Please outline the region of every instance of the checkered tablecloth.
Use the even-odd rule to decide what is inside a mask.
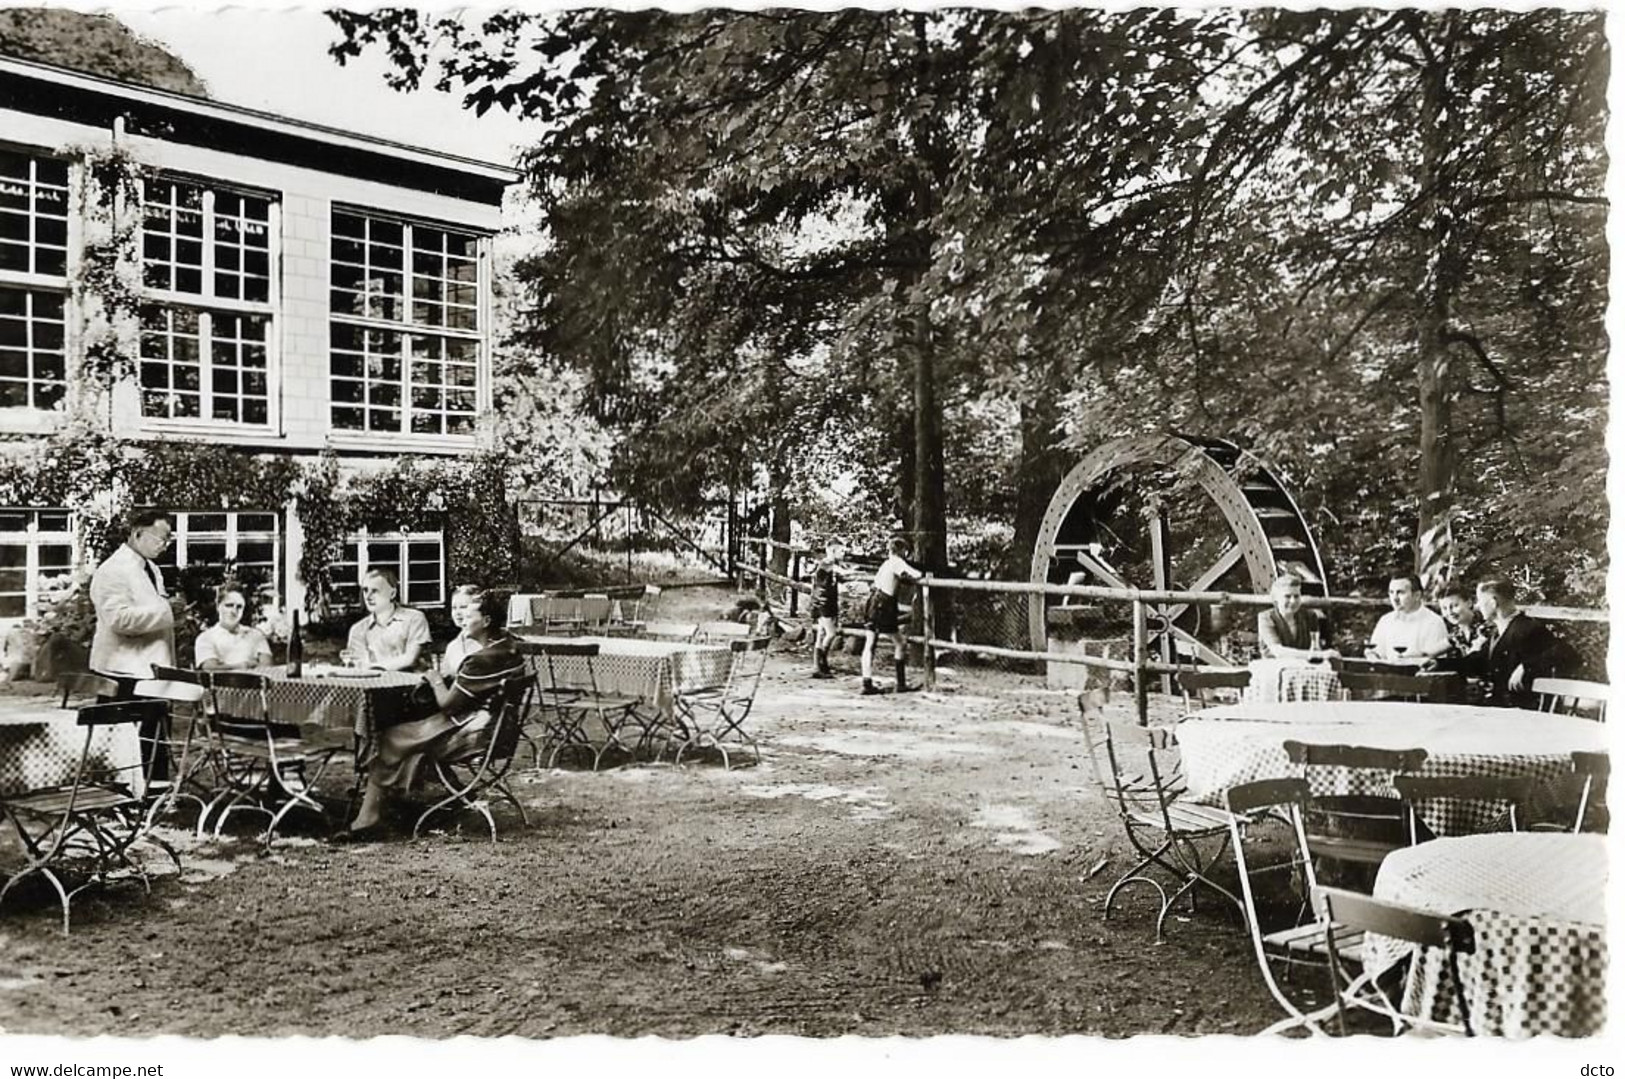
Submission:
[[[1244,782],[1300,775],[1281,746],[1286,739],[1318,744],[1346,744],[1388,749],[1424,748],[1430,754],[1421,774],[1444,776],[1496,776],[1531,775],[1548,785],[1570,773],[1572,751],[1608,752],[1604,725],[1575,717],[1480,706],[1357,701],[1285,704],[1245,703],[1205,710],[1176,727],[1190,797],[1206,804],[1221,805],[1224,790]],[[1437,798],[1420,807],[1422,819],[1437,835],[1460,835],[1502,827],[1503,806],[1488,802]],[[1392,775],[1365,770],[1314,768],[1308,774],[1313,795],[1390,794]]]
[[[1252,661],[1248,665],[1251,680],[1243,693],[1243,701],[1272,702],[1320,701],[1336,699],[1341,696],[1341,685],[1334,670],[1325,662],[1312,664],[1300,660],[1264,658]]]
[[[1607,841],[1603,836],[1541,833],[1520,833],[1446,838],[1394,852],[1383,862],[1373,890],[1377,898],[1437,913],[1463,916],[1474,928],[1477,951],[1458,960],[1473,1031],[1517,1038],[1546,1033],[1578,1037],[1599,1033],[1604,1023],[1607,955],[1605,920]],[[1408,1012],[1459,1022],[1444,953],[1434,950],[1411,965],[1404,1006]],[[1408,955],[1413,946],[1387,938],[1367,937],[1363,958],[1368,971],[1378,973]]]
[[[255,672],[268,676],[267,705],[271,721],[350,732],[354,739],[358,769],[371,760],[375,717],[388,709],[399,709],[412,689],[424,679],[420,673],[379,671],[369,677],[307,676],[296,679],[288,677],[286,668],[264,668]],[[218,708],[225,714],[253,716],[258,708],[251,691],[217,690],[215,696]]]
[[[10,711],[0,718],[0,793],[10,794],[72,783],[84,744],[84,728],[77,726],[75,713],[43,704]],[[104,769],[127,769],[123,778],[140,783],[140,742],[135,724],[99,728],[92,737],[91,766]]]
[[[587,636],[560,638],[526,635],[527,640],[565,644],[598,643],[600,651],[591,661],[593,677],[601,693],[637,698],[655,713],[670,717],[675,693],[722,685],[727,679],[733,653],[726,647],[642,638]],[[586,657],[559,656],[553,659],[554,674],[560,686],[584,687],[590,684]],[[537,659],[539,677],[545,684],[547,673],[545,660]]]

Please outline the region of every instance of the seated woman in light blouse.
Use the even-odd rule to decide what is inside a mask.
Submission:
[[[395,573],[387,568],[368,571],[362,582],[363,601],[369,613],[351,628],[341,662],[352,667],[402,671],[415,669],[431,639],[428,621],[421,611],[398,604],[399,586]]]
[[[272,661],[271,647],[264,633],[255,627],[242,624],[246,606],[244,594],[237,589],[223,588],[217,591],[217,624],[199,634],[194,644],[195,667],[199,670],[240,670],[269,666]]]
[[[334,837],[335,842],[355,842],[376,838],[386,792],[410,789],[425,761],[457,759],[479,748],[479,738],[493,720],[493,701],[505,680],[526,675],[525,658],[515,651],[513,638],[504,629],[508,599],[504,594],[459,588],[452,600],[453,619],[462,631],[447,649],[447,661],[455,660],[454,675],[449,679],[438,669],[426,674],[422,692],[414,691],[411,706],[419,716],[380,731],[376,754],[367,766],[367,781],[361,804],[348,830]]]

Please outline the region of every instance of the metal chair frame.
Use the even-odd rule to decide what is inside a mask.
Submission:
[[[1176,743],[1170,729],[1104,721],[1104,738],[1090,741],[1090,757],[1097,781],[1114,805],[1139,861],[1120,875],[1107,893],[1102,917],[1109,920],[1117,895],[1130,884],[1146,884],[1157,892],[1160,902],[1154,937],[1160,944],[1166,918],[1180,897],[1188,894],[1193,912],[1196,908],[1197,885],[1205,886],[1241,908],[1243,901],[1209,875],[1225,852],[1222,839],[1233,820],[1229,811],[1185,801],[1181,767],[1174,755]],[[1146,874],[1153,866],[1178,886],[1170,893],[1159,880]],[[1087,691],[1078,698],[1087,723],[1094,708]],[[1108,768],[1102,772],[1097,754],[1104,748]],[[1204,842],[1220,839],[1210,852],[1203,849]],[[1174,765],[1165,774],[1163,762]]]
[[[1352,671],[1345,667],[1338,672],[1338,680],[1343,690],[1344,699],[1353,700],[1356,693],[1371,693],[1421,702],[1446,702],[1462,699],[1465,681],[1458,675],[1426,675]]]
[[[497,840],[497,827],[482,794],[490,790],[514,807],[519,813],[522,824],[529,826],[526,811],[507,785],[506,778],[517,750],[530,698],[537,686],[535,674],[504,679],[495,698],[496,707],[489,726],[477,749],[458,758],[433,761],[436,776],[447,794],[423,811],[414,823],[413,836],[417,837],[426,821],[440,811],[472,810],[484,818],[494,844]]]
[[[24,850],[27,863],[0,887],[0,904],[17,884],[31,875],[41,875],[56,891],[62,910],[62,934],[70,933],[72,898],[91,884],[106,883],[111,870],[124,867],[134,872],[150,895],[150,880],[143,866],[129,855],[137,843],[150,842],[164,851],[181,872],[181,860],[172,846],[152,832],[150,806],[155,795],[137,794],[133,783],[116,778],[119,772],[133,772],[150,781],[151,759],[121,768],[94,771],[90,766],[91,746],[97,729],[128,724],[159,724],[167,711],[167,703],[157,700],[123,700],[86,705],[78,709],[77,724],[84,728],[84,738],[73,780],[68,785],[47,787],[11,795],[0,795],[0,815],[11,821]],[[67,889],[58,871],[79,858],[88,859],[93,869],[84,882]]]
[[[1572,831],[1577,834],[1583,830],[1588,809],[1593,797],[1601,804],[1603,813],[1603,832],[1607,831],[1607,806],[1606,791],[1610,770],[1610,759],[1607,753],[1577,751],[1572,754],[1573,771],[1584,778]]]
[[[727,676],[721,687],[701,687],[673,693],[674,725],[659,753],[663,755],[665,746],[677,742],[673,762],[680,765],[685,751],[715,748],[722,757],[725,770],[732,767],[727,742],[735,741],[751,750],[757,763],[762,762],[758,741],[743,727],[751,712],[765,665],[770,637],[751,637],[729,642],[731,657]],[[652,730],[645,730],[645,738],[652,738]]]
[[[313,811],[327,824],[327,808],[310,796],[339,748],[313,746],[301,740],[276,736],[269,715],[268,692],[269,679],[257,673],[241,671],[208,672],[207,680],[214,701],[210,729],[211,741],[220,761],[219,789],[198,824],[198,836],[204,836],[208,815],[219,809],[212,834],[219,838],[230,815],[239,810],[262,813],[269,817],[261,842],[266,849],[274,842],[278,826],[295,808]],[[247,691],[257,698],[257,715],[240,717],[220,708],[219,690]],[[256,735],[221,729],[226,722],[260,729]],[[298,790],[289,785],[289,780],[296,777],[300,781]]]
[[[649,621],[641,624],[640,634],[647,637],[685,642],[692,642],[700,630],[698,623]]]
[[[722,620],[715,620],[698,623],[693,640],[699,643],[728,644],[736,640],[746,639],[752,636],[751,627],[747,624]]]
[[[1281,966],[1283,980],[1290,981],[1293,970],[1302,967],[1319,968],[1335,954],[1340,962],[1358,964],[1364,934],[1351,928],[1324,925],[1318,910],[1307,902],[1317,883],[1304,825],[1304,813],[1310,798],[1308,783],[1300,778],[1261,780],[1229,788],[1225,794],[1226,806],[1232,817],[1229,833],[1243,897],[1243,910],[1255,957],[1269,993],[1287,1014],[1261,1033],[1276,1034],[1301,1027],[1313,1035],[1324,1033],[1320,1026],[1335,1010],[1335,1002],[1308,1011],[1293,1001],[1277,979],[1274,966]],[[1263,928],[1254,880],[1284,871],[1301,901],[1297,917],[1290,926],[1267,932]],[[1281,821],[1290,829],[1291,854],[1284,860],[1256,866],[1247,854],[1248,826],[1265,819]]]
[[[165,720],[158,733],[158,741],[164,751],[175,757],[170,774],[166,779],[151,781],[163,794],[153,799],[149,811],[149,825],[172,810],[183,799],[197,804],[200,820],[207,811],[212,788],[200,778],[207,771],[212,773],[216,767],[207,732],[206,703],[208,692],[197,672],[154,665],[154,679],[137,682],[135,689],[136,698],[166,701],[168,708]],[[177,706],[185,711],[186,730],[178,740],[174,734]]]
[[[1476,943],[1472,926],[1463,919],[1422,911],[1336,888],[1315,888],[1315,904],[1326,927],[1326,939],[1330,949],[1334,925],[1413,943],[1423,948],[1444,949],[1461,1023],[1457,1025],[1422,1016],[1407,1015],[1395,1005],[1365,972],[1345,982],[1346,974],[1328,955],[1326,967],[1333,995],[1340,1033],[1347,1034],[1347,1011],[1356,1007],[1382,1016],[1392,1022],[1396,1035],[1410,1029],[1473,1036],[1458,956],[1475,953]]]
[[[546,688],[539,688],[534,695],[537,714],[541,717],[543,729],[541,742],[531,741],[539,756],[541,745],[552,744],[546,767],[553,768],[562,754],[570,749],[582,749],[592,754],[592,769],[597,770],[606,751],[612,744],[631,754],[634,750],[620,741],[620,732],[639,703],[639,699],[605,694],[598,689],[595,662],[601,647],[593,642],[528,641],[519,643],[521,654],[540,657],[547,673]],[[587,686],[560,685],[557,659],[578,658],[585,664]],[[586,724],[596,717],[605,730],[604,744],[595,744],[587,733]]]

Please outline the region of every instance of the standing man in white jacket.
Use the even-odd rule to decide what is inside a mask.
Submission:
[[[138,510],[130,516],[127,540],[94,571],[89,591],[97,618],[88,666],[95,672],[131,679],[151,678],[154,664],[175,665],[174,618],[160,570],[153,562],[171,543],[173,527],[168,514],[154,510]]]

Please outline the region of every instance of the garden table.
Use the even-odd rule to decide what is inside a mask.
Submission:
[[[672,718],[675,694],[723,685],[727,680],[733,652],[727,647],[639,637],[593,636],[551,637],[519,630],[526,640],[564,644],[598,644],[599,653],[592,661],[592,671],[599,693],[636,698],[641,702],[640,709],[668,722]],[[586,658],[562,655],[553,660],[554,676],[560,688],[586,688],[590,683]],[[538,673],[545,680],[545,669]]]
[[[84,729],[77,724],[77,713],[44,703],[0,711],[0,793],[14,794],[24,791],[71,784],[84,746]],[[132,725],[98,728],[92,737],[91,764],[108,769],[128,769],[139,785],[141,752],[137,729]]]
[[[1265,702],[1288,701],[1322,701],[1341,697],[1341,686],[1335,670],[1326,662],[1312,663],[1296,659],[1260,658],[1249,663],[1248,668],[1251,679],[1243,694],[1243,700]]]
[[[1371,701],[1268,703],[1246,702],[1203,710],[1176,727],[1190,797],[1205,804],[1220,805],[1225,789],[1245,782],[1298,775],[1282,745],[1287,739],[1312,744],[1346,744],[1388,749],[1424,748],[1430,755],[1420,774],[1443,776],[1532,776],[1548,786],[1571,773],[1573,751],[1608,752],[1608,741],[1603,725],[1587,719],[1524,710],[1472,705]],[[1421,807],[1422,820],[1438,835],[1460,835],[1497,826],[1501,814],[1496,803],[1436,798]],[[1388,794],[1390,777],[1363,770],[1318,768],[1310,776],[1314,795]]]
[[[1519,1038],[1544,1033],[1581,1037],[1598,1033],[1604,1024],[1607,953],[1605,923],[1607,837],[1583,834],[1509,833],[1440,839],[1393,852],[1383,861],[1373,889],[1376,898],[1444,915],[1464,917],[1474,928],[1477,951],[1458,960],[1473,1031]],[[1410,967],[1403,1006],[1405,1012],[1460,1022],[1442,953],[1431,949]],[[1362,960],[1373,977],[1411,953],[1414,946],[1385,937],[1367,936]]]
[[[267,692],[268,717],[270,721],[351,733],[358,772],[371,761],[374,745],[375,717],[391,715],[404,706],[411,689],[424,679],[420,672],[375,671],[351,676],[321,673],[321,668],[307,668],[307,673],[298,678],[289,677],[286,667],[259,668],[254,672],[269,677]],[[216,690],[216,706],[225,714],[252,715],[258,710],[251,691]]]

